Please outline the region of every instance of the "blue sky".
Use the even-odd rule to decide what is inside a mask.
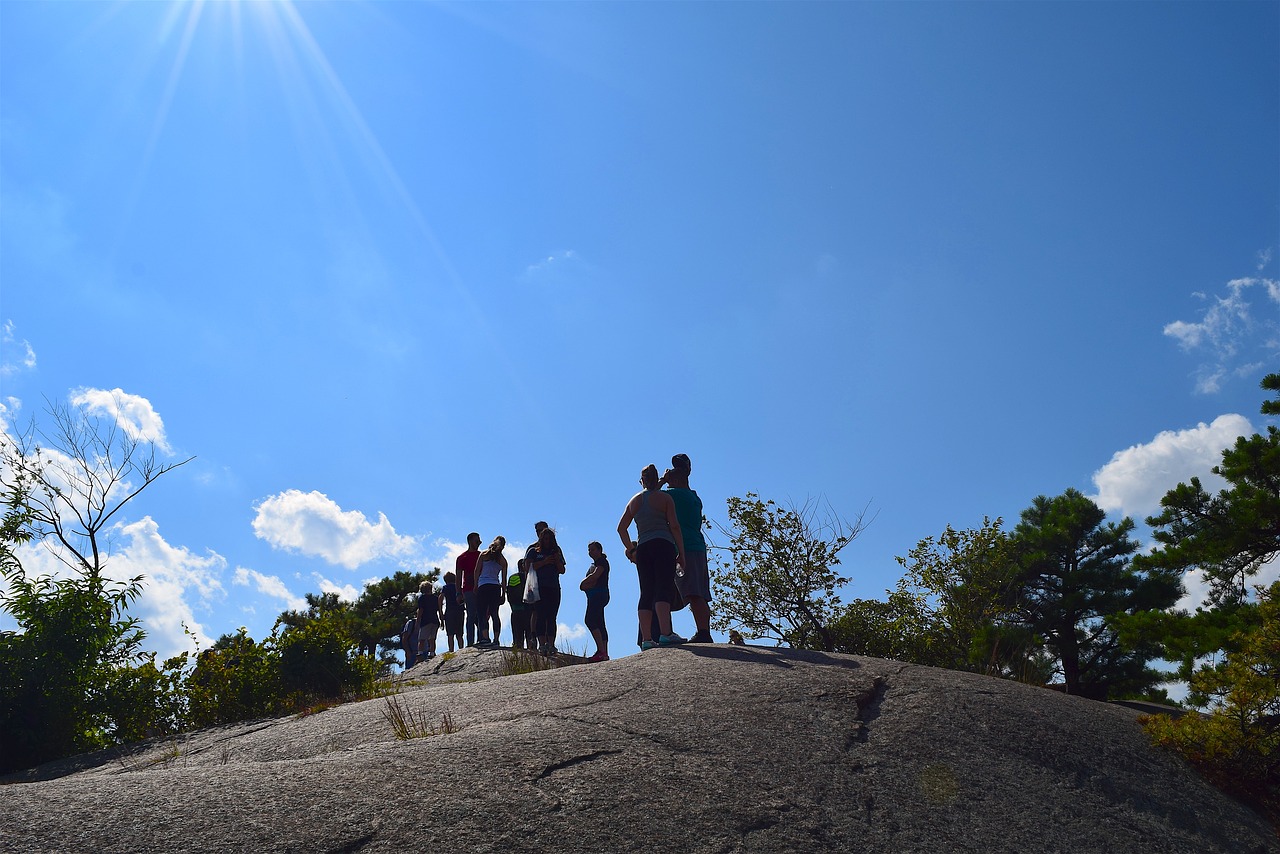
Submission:
[[[196,456],[133,504],[116,534],[111,572],[149,576],[138,610],[162,654],[184,647],[183,623],[205,641],[244,625],[258,638],[308,591],[357,592],[363,583],[406,567],[449,566],[469,530],[524,546],[540,518],[558,528],[574,581],[585,573],[590,539],[613,555],[612,654],[632,652],[634,583],[614,529],[643,465],[688,452],[709,517],[724,520],[725,498],[750,491],[784,502],[823,498],[841,515],[875,518],[844,554],[849,598],[881,596],[918,539],[1001,515],[1012,523],[1035,496],[1080,488],[1115,517],[1150,515],[1166,488],[1209,469],[1236,435],[1262,429],[1260,378],[1280,365],[1280,3],[90,3],[0,3],[0,413],[10,431],[41,415],[48,397],[123,420],[177,459]],[[561,608],[562,639],[587,647],[576,590]],[[33,571],[55,566],[39,549],[25,555]]]

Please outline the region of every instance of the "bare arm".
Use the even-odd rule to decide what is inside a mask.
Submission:
[[[629,501],[619,522],[617,529],[628,558],[632,558],[632,553],[634,549],[634,544],[630,538],[629,529],[634,517],[634,511],[633,506],[636,502],[635,496]]]

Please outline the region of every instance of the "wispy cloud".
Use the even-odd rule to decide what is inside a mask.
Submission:
[[[25,339],[19,339],[16,334],[16,327],[12,320],[7,320],[0,329],[0,376],[11,376],[23,370],[34,370],[38,364],[36,354],[30,343]]]
[[[265,499],[255,507],[256,516],[252,524],[255,535],[275,548],[322,559],[331,564],[353,569],[382,558],[408,559],[417,552],[420,543],[416,538],[398,534],[384,514],[379,513],[377,521],[373,523],[360,511],[344,511],[337,503],[318,491],[307,492],[291,489]]]
[[[1198,354],[1203,360],[1196,369],[1196,390],[1202,393],[1216,393],[1231,376],[1246,376],[1255,372],[1259,364],[1258,357],[1262,352],[1271,358],[1279,349],[1280,281],[1259,277],[1234,279],[1226,284],[1226,293],[1218,295],[1200,293],[1194,294],[1208,304],[1198,321],[1178,320],[1164,325],[1163,334],[1174,339],[1185,352]],[[1269,261],[1269,252],[1259,256],[1263,266]],[[1254,298],[1261,298],[1261,308],[1256,307]]]
[[[235,585],[252,587],[260,593],[283,604],[287,610],[305,611],[308,606],[305,597],[293,594],[281,579],[276,576],[269,576],[254,570],[238,566],[233,573],[233,581]]]
[[[1208,425],[1203,423],[1186,430],[1161,432],[1150,442],[1116,452],[1108,463],[1093,474],[1093,481],[1098,492],[1094,499],[1103,510],[1142,519],[1159,511],[1160,501],[1170,488],[1193,477],[1199,477],[1207,490],[1215,491],[1226,486],[1226,482],[1211,473],[1211,468],[1220,461],[1222,450],[1233,445],[1237,437],[1253,434],[1254,430],[1248,419],[1238,414],[1221,415]]]
[[[541,281],[556,280],[572,275],[576,275],[588,268],[586,261],[574,250],[568,249],[551,252],[546,257],[527,266],[524,271],[524,278],[528,281]]]
[[[71,404],[83,408],[88,414],[105,416],[115,421],[131,439],[152,443],[167,455],[173,453],[166,436],[163,421],[148,400],[140,396],[127,393],[118,388],[109,391],[90,388],[80,388],[73,391],[70,397]]]

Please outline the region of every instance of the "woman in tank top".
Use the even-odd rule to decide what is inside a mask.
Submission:
[[[498,609],[503,600],[503,593],[507,578],[507,561],[502,552],[506,544],[505,537],[499,536],[494,539],[489,548],[482,553],[478,561],[477,586],[477,601],[480,613],[477,623],[480,637],[477,641],[477,645],[489,645],[496,644],[500,637],[501,623]],[[491,621],[493,629],[492,636],[488,633]]]
[[[628,557],[636,564],[640,587],[640,598],[637,608],[643,649],[684,643],[685,639],[674,633],[671,622],[671,602],[674,597],[676,565],[683,564],[684,548],[682,534],[673,500],[660,490],[660,480],[656,467],[651,464],[642,470],[640,482],[644,489],[630,499],[618,524],[618,532]],[[653,639],[651,625],[656,612],[660,636]],[[634,520],[637,530],[637,538],[634,543],[630,536],[630,526]]]

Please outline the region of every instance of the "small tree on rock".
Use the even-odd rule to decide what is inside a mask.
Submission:
[[[740,629],[748,637],[769,639],[798,648],[834,649],[836,643],[830,624],[839,612],[840,602],[837,590],[850,580],[836,572],[840,553],[865,528],[864,513],[849,522],[829,511],[819,516],[820,503],[811,500],[800,506],[781,507],[772,500],[762,500],[754,492],[742,497],[732,497],[727,500],[730,528],[721,530],[729,539],[728,545],[714,549],[719,553],[711,569],[717,604],[712,624],[717,630]]]

